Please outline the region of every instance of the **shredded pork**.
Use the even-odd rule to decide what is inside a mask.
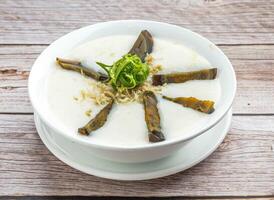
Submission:
[[[141,85],[133,89],[127,90],[129,89],[120,90],[118,91],[112,88],[112,86],[106,83],[98,82],[86,78],[86,80],[90,86],[88,90],[81,90],[80,92],[80,96],[78,97],[74,97],[74,99],[78,101],[88,100],[92,100],[95,104],[100,105],[104,105],[108,103],[114,98],[114,102],[118,104],[134,102],[141,102],[142,100],[142,96],[143,92],[148,90],[153,92],[157,94],[160,94],[163,86],[153,86],[148,80],[146,81]],[[162,66],[160,65],[153,65],[153,57],[149,54],[146,59],[146,61],[150,66],[150,75],[153,75],[157,73],[162,70]],[[86,113],[86,115],[90,114],[91,113]]]

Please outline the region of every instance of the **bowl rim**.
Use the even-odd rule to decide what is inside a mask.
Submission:
[[[237,84],[235,72],[231,63],[227,57],[220,48],[219,48],[212,42],[206,38],[197,33],[190,30],[186,28],[172,24],[163,22],[148,20],[141,20],[136,19],[132,20],[115,20],[97,23],[80,28],[72,31],[60,37],[45,48],[41,54],[37,58],[32,66],[29,77],[28,82],[28,92],[31,103],[35,111],[46,125],[50,127],[54,132],[60,134],[65,137],[71,140],[79,143],[85,145],[94,147],[99,149],[120,150],[129,150],[129,151],[149,149],[159,147],[178,144],[179,143],[185,142],[191,139],[200,135],[208,130],[217,124],[225,115],[231,107],[236,94],[236,88]],[[229,98],[227,106],[223,108],[224,112],[215,120],[211,123],[195,133],[186,137],[181,138],[181,137],[174,139],[156,143],[151,143],[148,145],[137,145],[132,147],[124,146],[118,146],[106,144],[97,143],[93,143],[88,140],[82,139],[79,137],[74,137],[73,135],[67,134],[55,127],[39,109],[39,105],[34,101],[34,97],[35,93],[31,90],[32,80],[33,75],[32,69],[37,63],[37,61],[44,51],[50,47],[58,41],[64,37],[69,37],[69,35],[79,31],[83,31],[85,29],[96,26],[105,25],[110,25],[114,23],[122,23],[152,23],[157,24],[163,26],[168,26],[172,27],[173,26],[182,29],[182,30],[194,35],[199,38],[207,41],[211,45],[218,50],[218,53],[220,53],[228,64],[232,73],[231,74],[233,82],[232,83],[232,94]]]

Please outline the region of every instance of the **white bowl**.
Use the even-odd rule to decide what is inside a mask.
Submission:
[[[151,21],[137,20],[124,20],[120,21],[113,21],[95,24],[74,31],[60,38],[47,47],[36,60],[32,68],[29,78],[29,94],[31,102],[35,111],[39,116],[45,125],[49,127],[53,132],[52,137],[57,145],[62,142],[72,142],[78,144],[83,150],[81,156],[88,156],[91,154],[114,161],[125,162],[141,162],[150,161],[162,158],[172,153],[181,147],[189,140],[201,134],[212,127],[221,120],[231,107],[236,91],[236,80],[235,73],[231,64],[228,59],[221,50],[208,40],[200,35],[189,30],[181,27],[165,23]],[[62,128],[62,126],[50,118],[49,110],[47,110],[45,94],[46,80],[52,69],[56,57],[61,56],[75,47],[90,40],[103,36],[119,34],[128,34],[137,35],[142,29],[147,29],[155,36],[161,38],[171,38],[183,41],[184,45],[194,50],[207,59],[212,65],[218,67],[218,74],[220,81],[221,89],[222,93],[220,99],[215,111],[211,116],[207,124],[198,131],[194,131],[175,139],[152,144],[149,146],[123,147],[111,146],[111,144],[102,145],[90,140],[85,140],[85,138],[76,134],[74,135],[66,133]]]

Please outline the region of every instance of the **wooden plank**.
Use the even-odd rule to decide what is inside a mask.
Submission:
[[[30,102],[29,98],[28,93],[27,87],[0,87],[0,108],[1,112],[0,113],[32,113],[33,111]]]
[[[236,71],[238,82],[238,86],[237,95],[234,104],[234,113],[239,114],[274,114],[274,106],[273,102],[274,96],[274,56],[274,45],[237,45],[225,46],[220,46],[232,61]],[[35,59],[46,46],[42,45],[0,45],[0,112],[5,113],[31,113],[32,111],[28,97],[27,90],[27,80],[30,68]]]
[[[46,46],[30,46],[26,45],[22,46],[14,45],[1,45],[0,48],[0,112],[13,112],[28,113],[33,112],[29,101],[27,87],[27,80],[31,66],[34,61],[45,47]]]
[[[206,160],[194,167],[184,172],[174,175],[159,179],[144,181],[128,182],[130,181],[115,181],[103,179],[87,175],[73,169],[56,159],[46,148],[40,140],[35,130],[32,115],[0,115],[0,195],[22,196],[27,195],[34,196],[41,195],[52,196],[56,195],[60,196],[65,195],[73,196],[76,195],[85,196],[89,195],[114,196],[163,196],[167,197],[176,196],[190,196],[194,197],[209,196],[253,196],[274,195],[274,122],[274,116],[234,116],[231,130],[225,140],[218,149]]]
[[[0,87],[26,87],[27,83],[27,79],[29,74],[30,69],[35,60],[42,51],[46,46],[34,45],[0,45]]]
[[[218,45],[219,48],[232,60],[273,60],[274,58],[274,46],[272,45]]]
[[[144,198],[142,197],[95,197],[71,196],[48,196],[50,197],[44,196],[37,196],[17,197],[13,197],[8,196],[4,197],[0,197],[0,200],[144,200]],[[274,200],[274,197],[247,197],[237,198],[229,197],[231,198],[213,197],[198,198],[194,197],[147,197],[149,198],[145,198],[145,200],[189,200],[193,199],[198,200],[242,200],[246,199],[251,200]]]
[[[208,1],[200,0],[190,1],[192,0],[179,1],[175,0],[171,1],[163,0],[159,1],[155,0],[147,1],[137,0],[129,2],[126,0],[94,0],[90,2],[83,0],[72,1],[68,0],[53,1],[33,0],[26,1],[2,0],[0,4],[0,44],[48,44],[62,35],[78,28],[99,22],[111,20],[128,19],[143,19],[160,21],[177,24],[193,30],[201,34],[219,44],[263,44],[274,43],[274,28],[273,23],[274,17],[273,13],[274,7],[274,0],[247,0],[243,1],[231,0],[224,1],[220,0]]]

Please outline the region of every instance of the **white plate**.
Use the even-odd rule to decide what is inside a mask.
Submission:
[[[218,147],[225,137],[230,127],[232,115],[231,109],[219,123],[205,133],[190,141],[178,151],[170,156],[156,161],[141,163],[135,163],[131,164],[108,161],[95,156],[83,157],[79,157],[81,149],[76,147],[72,147],[73,143],[67,144],[64,143],[62,147],[56,145],[56,143],[49,136],[49,134],[54,134],[42,123],[37,114],[34,115],[36,127],[39,135],[43,142],[54,155],[62,161],[72,167],[88,174],[104,178],[119,180],[144,180],[163,177],[185,170],[197,164],[207,157]],[[73,149],[73,151],[68,151],[69,149]]]

